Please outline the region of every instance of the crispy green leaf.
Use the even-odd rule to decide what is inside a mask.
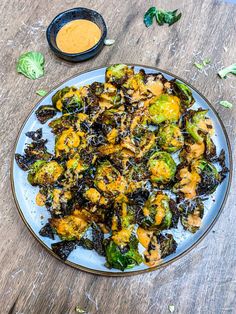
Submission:
[[[21,55],[18,60],[17,63],[16,68],[17,72],[21,73],[25,76],[33,80],[43,76],[44,74],[44,64],[45,60],[43,55],[39,52],[35,52],[31,51],[33,52],[27,52]]]
[[[202,63],[198,63],[196,62],[195,61],[194,66],[200,70],[204,69],[207,65],[211,63],[211,59],[209,58],[204,58],[206,59],[202,60]]]
[[[145,13],[144,18],[144,22],[147,28],[153,24],[153,18],[155,17],[158,24],[158,25],[162,26],[163,24],[167,24],[170,26],[176,22],[180,19],[182,14],[180,12],[177,16],[177,11],[179,10],[169,11],[164,10],[160,9],[159,11],[156,7],[152,7]]]
[[[146,27],[150,27],[153,23],[153,20],[157,13],[157,9],[154,7],[152,7],[145,13],[144,18],[144,23]]]
[[[221,100],[223,101],[220,101],[220,105],[226,108],[232,109],[233,105],[233,104],[225,100]]]
[[[36,91],[36,94],[42,97],[44,97],[47,93],[47,91],[46,91],[42,89],[43,90],[40,90]]]
[[[225,78],[227,75],[228,74],[230,73],[236,75],[236,63],[231,65],[230,66],[223,69],[218,72],[218,74],[221,78]]]

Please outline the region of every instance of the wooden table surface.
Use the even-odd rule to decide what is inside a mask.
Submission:
[[[153,272],[132,277],[114,278],[98,276],[79,271],[65,265],[53,257],[35,240],[19,217],[12,195],[10,183],[10,163],[13,152],[14,142],[21,126],[29,112],[40,98],[34,93],[39,89],[49,90],[67,78],[84,70],[113,63],[136,63],[159,67],[172,72],[187,80],[202,92],[211,102],[223,120],[230,138],[234,157],[236,124],[236,77],[231,76],[225,80],[218,78],[216,74],[218,69],[236,62],[236,4],[214,0],[182,1],[107,1],[45,0],[41,1],[27,0],[1,0],[0,5],[1,18],[0,23],[1,34],[0,41],[0,80],[1,84],[0,131],[0,196],[0,313],[36,314],[61,313],[75,313],[75,306],[86,309],[88,313],[108,314],[113,313],[169,313],[168,305],[174,305],[176,313],[236,313],[236,242],[236,205],[235,179],[233,182],[229,198],[220,218],[208,236],[189,254],[167,267]],[[108,37],[117,40],[113,46],[107,47],[94,59],[78,64],[67,63],[59,59],[49,50],[45,37],[45,31],[52,18],[60,12],[76,6],[83,6],[97,10],[103,15],[108,27]],[[15,68],[16,60],[21,53],[31,50],[41,51],[46,57],[46,72],[44,77],[38,80],[32,81],[16,73]],[[148,30],[143,23],[144,12],[152,5],[158,5],[166,9],[174,9],[179,8],[183,15],[180,21],[171,27],[155,25]],[[212,63],[204,73],[196,69],[192,63],[210,56]],[[225,99],[235,104],[232,110],[221,107],[219,101]]]

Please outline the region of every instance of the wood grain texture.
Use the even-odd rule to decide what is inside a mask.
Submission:
[[[18,215],[11,191],[9,174],[14,142],[20,127],[27,115],[39,98],[34,92],[39,89],[50,89],[72,75],[91,68],[119,62],[136,63],[159,67],[172,72],[187,80],[202,92],[211,102],[223,120],[230,138],[235,157],[236,108],[236,78],[232,76],[225,80],[218,79],[216,73],[219,68],[236,62],[236,5],[215,0],[154,1],[140,1],[64,0],[44,0],[40,1],[28,0],[1,0],[0,4],[1,20],[0,55],[1,59],[0,76],[1,87],[0,92],[0,146],[0,193],[0,313],[36,314],[61,313],[73,313],[76,305],[86,309],[89,313],[110,314],[136,313],[169,313],[168,305],[174,304],[176,313],[212,314],[236,313],[236,243],[236,192],[234,179],[229,199],[219,220],[206,238],[189,254],[173,264],[154,272],[127,278],[109,278],[92,275],[70,268],[54,258],[41,247],[28,231]],[[108,27],[109,37],[117,40],[113,46],[107,47],[94,59],[78,64],[70,64],[55,57],[48,47],[45,37],[45,29],[55,15],[62,11],[77,6],[83,6],[97,10],[103,15]],[[46,59],[46,76],[33,82],[16,73],[15,68],[16,59],[23,51],[36,50],[43,52]],[[143,14],[152,5],[158,5],[167,9],[179,8],[183,15],[180,21],[171,27],[155,25],[147,30],[143,24]],[[212,63],[204,72],[199,71],[191,65],[205,57],[211,57]],[[223,98],[235,104],[233,110],[228,110],[218,105]]]

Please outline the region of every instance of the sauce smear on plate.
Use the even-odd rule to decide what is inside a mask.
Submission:
[[[94,23],[88,20],[82,19],[78,20],[74,20],[64,25],[59,31],[57,35],[56,40],[57,45],[60,50],[66,53],[79,53],[88,50],[94,46],[98,42],[101,37],[101,31],[99,27]]]

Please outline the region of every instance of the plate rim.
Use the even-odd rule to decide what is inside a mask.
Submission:
[[[154,66],[148,66],[143,64],[127,63],[123,63],[129,66],[145,68],[161,72],[161,73],[169,75],[176,79],[181,81],[184,83],[197,93],[207,104],[216,116],[224,133],[228,150],[229,158],[229,179],[223,201],[217,214],[211,222],[204,233],[188,248],[172,259],[154,267],[148,268],[146,269],[128,272],[112,272],[92,269],[66,260],[64,261],[57,256],[39,237],[33,230],[25,217],[17,199],[13,175],[14,162],[15,158],[16,148],[23,129],[25,125],[33,113],[35,109],[42,101],[45,98],[51,93],[68,81],[81,75],[108,67],[115,64],[113,63],[106,66],[100,66],[85,70],[77,73],[64,80],[55,86],[43,97],[38,101],[28,113],[17,134],[13,148],[13,153],[11,159],[10,176],[11,188],[15,204],[19,215],[29,231],[33,236],[46,250],[48,252],[58,260],[65,264],[78,270],[81,270],[91,274],[110,277],[126,277],[150,272],[167,266],[178,260],[190,252],[206,237],[217,221],[223,210],[227,201],[232,182],[233,164],[232,151],[230,141],[225,127],[223,122],[215,108],[211,104],[209,100],[191,84],[180,77],[166,70],[164,70]]]

